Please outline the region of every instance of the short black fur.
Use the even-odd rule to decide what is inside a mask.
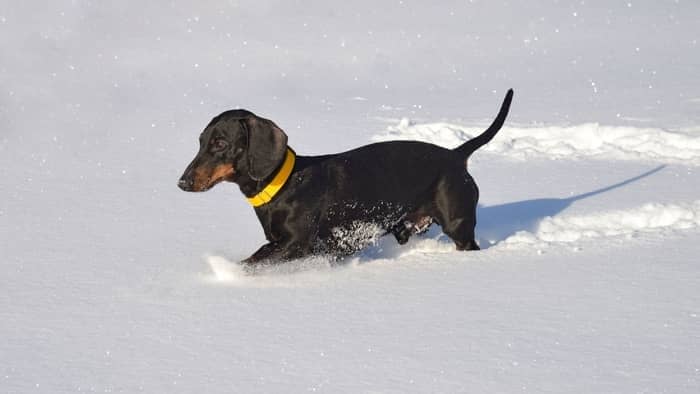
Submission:
[[[371,144],[347,152],[320,156],[297,156],[293,171],[283,188],[270,202],[254,208],[268,241],[244,262],[250,264],[265,262],[279,262],[317,254],[326,254],[338,257],[346,256],[360,249],[379,234],[393,234],[401,245],[414,234],[423,232],[435,221],[454,242],[458,250],[479,250],[474,234],[479,189],[467,169],[467,160],[472,153],[492,139],[504,124],[514,93],[509,90],[496,118],[486,131],[453,150],[418,141],[394,141]],[[180,179],[179,186],[185,191],[206,191],[220,181],[236,182],[246,197],[252,197],[261,191],[277,173],[283,162],[287,148],[287,135],[271,121],[244,110],[231,110],[223,113],[212,120],[201,134],[199,152]]]

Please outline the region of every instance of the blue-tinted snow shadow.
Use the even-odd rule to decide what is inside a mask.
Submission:
[[[534,232],[541,221],[546,218],[555,216],[577,201],[617,189],[642,179],[662,170],[666,166],[662,165],[639,175],[609,186],[589,192],[566,198],[546,198],[526,200],[491,206],[479,205],[477,209],[477,225],[476,232],[477,240],[482,249],[486,249],[504,240],[520,231]],[[403,251],[392,236],[384,236],[377,244],[363,250],[354,256],[361,262],[379,258],[392,258],[397,256]],[[417,238],[421,239],[431,238],[443,243],[453,243],[450,239],[443,234],[439,226],[433,225],[427,233],[412,238],[408,245]]]
[[[620,188],[649,176],[663,169],[666,165],[662,165],[639,175],[609,186],[589,192],[566,198],[547,198],[527,200],[491,206],[479,206],[477,210],[477,217],[478,221],[476,232],[481,247],[485,248],[502,241],[520,231],[533,232],[544,218],[555,216],[577,201],[604,193]]]

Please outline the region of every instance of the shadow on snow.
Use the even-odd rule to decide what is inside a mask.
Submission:
[[[493,244],[500,242],[520,231],[534,232],[540,222],[545,218],[555,216],[575,202],[620,188],[649,176],[663,169],[665,164],[639,175],[600,189],[566,198],[547,198],[527,200],[485,207],[479,205],[477,215],[478,222],[476,232],[483,248],[487,248]]]

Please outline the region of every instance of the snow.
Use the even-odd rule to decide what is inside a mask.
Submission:
[[[695,202],[681,205],[648,203],[642,207],[576,216],[547,217],[539,223],[534,233],[522,232],[506,239],[506,243],[515,243],[519,242],[532,243],[539,241],[550,242],[575,242],[585,238],[608,238],[622,235],[629,237],[645,232],[660,233],[696,228],[700,223],[700,199]]]
[[[231,3],[137,2],[100,3],[62,0],[48,3],[16,2],[0,7],[0,306],[0,392],[184,392],[698,392],[700,388],[700,178],[699,2],[679,1],[605,3],[556,1],[343,2],[235,2]],[[337,265],[318,257],[265,268],[255,276],[245,275],[236,263],[263,243],[263,235],[253,211],[234,185],[221,185],[203,194],[183,193],[175,183],[197,149],[197,135],[214,115],[240,106],[272,119],[288,133],[291,146],[302,155],[336,152],[384,139],[420,139],[452,148],[491,122],[507,88],[516,89],[512,109],[503,131],[469,160],[470,171],[481,188],[477,235],[483,251],[460,254],[436,226],[400,247],[391,236],[373,240],[367,249]]]
[[[497,139],[482,149],[519,159],[540,158],[557,159],[586,159],[591,158],[621,160],[644,160],[684,164],[700,165],[700,137],[661,129],[613,126],[602,126],[596,123],[591,123],[572,126],[526,127],[506,127],[502,134],[508,137]],[[477,128],[443,123],[413,124],[407,119],[402,119],[398,125],[388,127],[387,132],[373,136],[373,140],[380,141],[403,139],[424,141],[448,147],[455,147],[482,131]]]

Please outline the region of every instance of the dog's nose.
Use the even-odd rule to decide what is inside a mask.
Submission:
[[[192,190],[193,182],[192,180],[188,180],[184,178],[183,178],[178,181],[178,187],[184,191],[188,191]]]

